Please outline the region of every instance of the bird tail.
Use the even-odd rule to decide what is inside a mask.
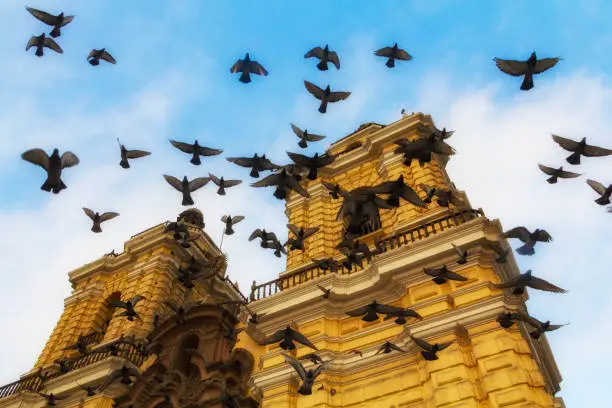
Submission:
[[[254,167],[251,171],[250,174],[251,177],[257,178],[259,177],[259,173],[258,169]]]
[[[386,203],[394,207],[399,207],[399,201],[400,203],[399,197],[391,195],[386,201]]]
[[[56,38],[60,36],[61,35],[60,28],[61,27],[54,27],[52,31],[51,30],[50,35],[52,38]]]
[[[183,198],[182,203],[183,206],[192,205],[194,205],[194,202],[190,194],[183,194]]]
[[[227,227],[225,231],[226,236],[227,235],[231,235],[235,233],[235,231],[231,228],[233,227]]]
[[[534,331],[533,331],[529,333],[532,338],[537,340],[537,338],[538,340],[541,334],[540,331],[536,330]]]
[[[531,256],[535,254],[534,247],[535,246],[527,244],[520,247],[515,251],[521,255],[524,255]]]
[[[391,57],[387,60],[387,61],[385,65],[389,68],[391,68],[395,67],[395,59]]]
[[[605,205],[610,204],[610,198],[606,196],[603,196],[595,200],[596,203],[600,205]]]
[[[307,142],[304,140],[300,140],[300,142],[298,144],[299,147],[303,148],[307,148]]]
[[[35,54],[36,56],[41,57],[44,55],[43,47],[37,47]]]
[[[309,171],[307,178],[310,180],[316,180],[317,176],[317,169],[316,167],[312,167]]]
[[[96,224],[94,224],[91,229],[94,233],[98,233],[102,232],[100,225]]]
[[[328,69],[328,65],[326,61],[321,60],[317,66],[318,69],[322,71],[327,71]]]
[[[225,189],[222,185],[217,191],[218,194],[221,195],[226,195]]]
[[[326,110],[328,102],[325,100],[323,100],[320,105],[319,109],[318,109],[320,113],[326,113]]]
[[[526,91],[532,89],[534,86],[533,79],[533,75],[528,73],[526,73],[523,82],[520,88],[521,90]]]
[[[200,165],[201,163],[200,156],[198,154],[194,154],[190,162],[195,165]]]
[[[91,64],[89,65],[96,66],[100,64],[99,59],[95,58],[94,58],[87,61]]]
[[[239,79],[239,81],[246,84],[251,82],[251,80],[250,75],[248,71],[243,71]]]
[[[566,161],[571,164],[574,165],[579,165],[581,161],[581,157],[580,153],[575,152],[566,158]]]
[[[47,191],[49,192],[53,189],[55,185],[47,178],[47,179],[43,184],[41,187],[41,190]]]
[[[122,168],[126,169],[130,168],[129,162],[126,160],[121,160],[119,164]]]
[[[552,176],[546,180],[549,184],[553,184],[557,183],[557,176]]]
[[[278,186],[273,195],[277,198],[283,200],[281,199],[286,199],[287,194],[286,193],[285,189]]]

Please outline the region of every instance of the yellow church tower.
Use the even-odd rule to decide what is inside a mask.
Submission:
[[[416,140],[430,136],[436,129],[430,117],[417,112],[386,126],[369,122],[327,149],[336,161],[319,171],[319,179],[302,183],[311,198],[292,193],[287,196],[286,214],[291,225],[320,230],[306,239],[304,251],[289,251],[286,270],[274,281],[253,284],[245,298],[226,275],[227,259],[204,231],[204,214],[193,208],[182,213],[175,223],[163,223],[130,238],[121,254],[109,254],[68,274],[74,291],[65,301],[65,310],[33,369],[13,383],[0,387],[0,408],[39,408],[53,403],[63,408],[221,408],[226,407],[301,408],[312,407],[433,408],[564,407],[562,399],[555,397],[561,378],[545,336],[535,341],[522,322],[504,330],[495,319],[500,313],[524,310],[527,296],[509,296],[489,285],[518,275],[519,271],[498,220],[489,220],[480,209],[472,209],[464,192],[457,190],[445,171],[446,158],[434,154],[430,163],[405,163],[402,155],[394,154],[399,139]],[[335,198],[323,181],[350,192],[401,178],[427,202],[426,188],[435,188],[440,193],[425,205],[417,206],[400,199],[399,205],[367,212],[356,224],[347,216],[342,197]],[[260,346],[261,340],[288,325],[300,331],[319,349],[318,356],[329,363],[313,386],[311,395],[298,394],[300,379],[281,353],[299,358],[315,351],[301,345],[290,353],[275,345]],[[409,318],[402,324],[383,318],[367,322],[345,313],[373,302],[415,310],[422,319]],[[348,228],[371,252],[358,266],[346,264],[347,255],[337,249]],[[468,279],[437,284],[423,270],[444,265]],[[438,354],[438,360],[426,361],[412,337],[432,343],[453,342]],[[185,271],[197,266],[206,276],[186,285]],[[403,352],[378,353],[385,341],[392,341]],[[455,246],[467,251],[467,259],[459,264]],[[337,261],[337,268],[323,268],[320,260]],[[251,313],[259,315],[258,324],[247,323]],[[135,300],[132,310],[116,306]],[[182,317],[168,303],[183,307]],[[500,262],[499,253],[508,251],[506,262]],[[332,290],[325,298],[321,288]],[[307,371],[314,364],[304,360]]]

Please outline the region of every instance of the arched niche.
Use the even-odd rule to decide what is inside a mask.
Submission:
[[[174,368],[183,374],[188,378],[201,378],[201,367],[191,362],[194,354],[189,351],[197,351],[200,345],[200,340],[197,334],[193,333],[186,336],[181,342],[176,355],[174,364]]]

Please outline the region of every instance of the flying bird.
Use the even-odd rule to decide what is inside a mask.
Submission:
[[[91,351],[88,346],[87,336],[79,335],[77,339],[76,343],[73,344],[64,348],[63,350],[76,350],[81,355],[87,355],[91,353]]]
[[[324,49],[318,46],[314,48],[307,52],[303,57],[307,59],[310,58],[315,57],[321,61],[317,64],[317,68],[321,71],[325,71],[328,70],[328,62],[332,62],[339,71],[340,67],[340,62],[337,53],[334,51],[329,51],[328,45],[325,45]]]
[[[98,66],[101,60],[107,61],[112,64],[116,64],[116,61],[112,55],[104,48],[100,49],[95,49],[91,50],[87,57],[89,63],[93,66]]]
[[[529,334],[533,339],[538,340],[543,333],[556,330],[566,325],[551,325],[550,321],[542,322],[537,319],[527,315],[525,322],[535,328],[535,330],[530,332]]]
[[[567,292],[566,290],[554,285],[547,281],[533,276],[531,270],[530,270],[516,277],[499,284],[491,283],[492,287],[499,289],[504,289],[511,288],[514,295],[522,295],[527,287],[539,290],[557,293],[563,293]]]
[[[496,320],[500,325],[501,327],[505,328],[509,328],[513,326],[517,321],[522,321],[526,322],[530,316],[522,312],[511,312],[509,313],[502,313],[497,316]]]
[[[372,191],[378,194],[390,194],[386,201],[390,205],[394,207],[400,207],[400,197],[414,205],[422,208],[426,208],[426,204],[421,199],[418,195],[409,185],[404,182],[403,174],[398,177],[398,180],[384,182],[372,188]]]
[[[54,27],[50,33],[51,37],[56,38],[61,35],[61,27],[65,26],[74,20],[74,16],[65,16],[63,12],[56,16],[43,11],[39,10],[26,6],[27,11],[31,13],[35,18],[44,23],[48,25]]]
[[[310,134],[307,129],[302,130],[295,125],[294,124],[290,124],[294,133],[300,140],[297,145],[303,148],[307,148],[307,142],[314,142],[319,141],[325,138],[325,136],[314,134]]]
[[[239,77],[239,81],[245,84],[251,82],[250,74],[253,74],[267,76],[268,72],[261,64],[256,61],[251,61],[249,54],[247,52],[244,59],[240,59],[231,67],[230,71],[232,74],[236,73],[241,72],[241,76]]]
[[[240,180],[225,180],[223,177],[219,178],[210,173],[209,174],[210,180],[214,182],[213,183],[219,187],[217,191],[218,196],[219,195],[226,195],[225,189],[228,188],[241,184],[243,182]]]
[[[224,215],[221,219],[221,221],[225,224],[224,233],[226,235],[231,235],[235,233],[234,229],[233,231],[233,226],[243,220],[246,217],[240,215],[232,217],[231,215]]]
[[[98,233],[102,232],[100,224],[104,222],[119,216],[119,213],[115,212],[106,212],[100,215],[100,213],[96,212],[94,213],[90,208],[83,207],[84,213],[93,221],[93,225],[91,229],[94,233]]]
[[[388,341],[386,341],[386,342],[382,344],[378,351],[374,354],[376,355],[380,353],[388,354],[389,353],[393,351],[398,351],[404,353],[405,353],[405,351],[393,343]]]
[[[432,281],[439,285],[446,283],[448,280],[461,281],[467,281],[467,278],[454,272],[449,270],[446,265],[441,266],[443,267],[437,268],[424,268],[424,272],[428,275],[433,277]]]
[[[48,48],[58,53],[62,54],[63,52],[62,48],[51,38],[45,36],[44,33],[39,36],[32,36],[28,42],[26,46],[26,52],[32,47],[36,47],[35,55],[41,58],[44,54],[44,47]]]
[[[527,61],[509,60],[494,58],[495,63],[499,70],[509,75],[517,77],[524,76],[520,89],[524,91],[530,90],[534,87],[533,78],[533,74],[539,74],[555,66],[562,58],[549,58],[537,59],[536,53],[534,51]]]
[[[298,374],[302,382],[301,386],[298,388],[297,392],[302,395],[312,395],[312,388],[316,379],[321,373],[324,370],[328,367],[332,360],[324,362],[319,365],[314,369],[305,370],[303,366],[299,361],[292,357],[283,353],[286,362],[290,364]]]
[[[454,244],[452,242],[451,244],[452,246],[459,257],[457,264],[462,265],[467,263],[468,256],[469,254],[467,250],[462,249]]]
[[[126,149],[124,145],[120,142],[118,138],[117,139],[120,146],[121,160],[119,164],[122,168],[126,169],[131,168],[129,164],[128,159],[134,159],[144,157],[150,155],[151,153],[147,151],[139,150],[130,150]]]
[[[47,173],[47,178],[41,187],[42,190],[47,191],[51,191],[55,194],[57,194],[62,190],[67,188],[61,178],[62,170],[79,164],[79,158],[73,153],[68,151],[63,153],[60,158],[59,151],[56,147],[49,157],[44,150],[36,148],[26,151],[21,155],[22,159],[43,168]]]
[[[278,240],[274,232],[268,232],[264,229],[259,229],[254,230],[250,236],[248,241],[252,241],[257,238],[261,238],[260,246],[263,248],[270,248],[273,242]]]
[[[182,247],[187,248],[191,247],[190,242],[194,240],[194,238],[191,238],[188,227],[185,221],[179,218],[176,222],[171,222],[165,227],[165,232],[173,232],[173,238],[180,243]]]
[[[535,254],[534,246],[538,242],[550,242],[554,239],[548,234],[548,232],[542,229],[537,229],[533,232],[529,232],[529,230],[523,226],[519,226],[507,231],[502,234],[502,238],[516,238],[526,244],[516,249],[516,252],[522,255],[526,255],[531,256]]]
[[[461,198],[451,190],[443,189],[439,187],[431,187],[426,184],[422,183],[418,186],[426,193],[426,197],[423,201],[426,203],[430,203],[433,197],[437,197],[437,203],[441,206],[448,207],[450,203],[457,207],[461,207],[465,204],[462,198]]]
[[[312,260],[320,270],[328,270],[333,273],[337,273],[340,268],[341,268],[342,264],[333,258],[326,258],[322,259],[312,259]]]
[[[407,52],[403,49],[399,48],[396,42],[392,47],[384,47],[374,52],[376,56],[384,57],[388,58],[385,65],[389,68],[395,67],[395,60],[399,60],[408,61],[412,60],[412,56]]]
[[[329,165],[335,160],[336,156],[324,154],[320,156],[317,152],[313,157],[307,157],[307,156],[295,153],[287,152],[287,154],[294,163],[310,170],[307,176],[308,180],[316,180],[318,173],[318,169]]]
[[[558,178],[575,178],[580,176],[582,174],[566,171],[564,171],[562,166],[557,169],[542,165],[538,164],[539,169],[544,173],[550,176],[546,181],[550,184],[556,184]]]
[[[300,360],[307,360],[311,362],[316,365],[317,364],[323,363],[324,361],[321,357],[314,353],[308,353],[310,354],[306,354],[299,358],[297,359]]]
[[[386,321],[395,318],[394,323],[401,325],[407,322],[406,317],[412,317],[422,321],[423,317],[421,315],[412,309],[407,308],[405,309],[394,312],[388,313],[383,320]]]
[[[112,300],[108,303],[110,307],[119,308],[125,309],[126,310],[117,316],[127,316],[128,321],[134,321],[134,318],[140,319],[139,314],[134,310],[135,306],[142,300],[147,298],[137,295],[130,299],[124,302],[120,300]]]
[[[324,187],[325,187],[330,191],[329,194],[333,199],[338,199],[342,196],[343,197],[348,197],[349,193],[341,188],[339,184],[335,184],[328,182],[324,180],[320,180]]]
[[[440,135],[439,131],[434,131],[428,136],[419,138],[413,141],[403,138],[397,139],[394,143],[399,146],[394,150],[394,154],[402,154],[404,158],[404,163],[406,166],[410,166],[413,160],[417,160],[422,168],[425,163],[431,162],[433,154],[444,156],[450,156],[455,154],[455,150],[448,144],[444,140]]]
[[[608,185],[606,188],[603,184],[591,179],[587,179],[587,184],[601,196],[594,201],[598,204],[603,206],[604,205],[610,204],[610,198],[612,194],[612,184]]]
[[[277,331],[270,336],[264,339],[259,345],[266,345],[278,343],[280,342],[279,347],[285,350],[292,350],[296,349],[294,342],[297,342],[303,345],[318,351],[318,348],[308,340],[308,338],[298,331],[293,329],[288,325],[287,325],[285,329],[281,329]]]
[[[253,187],[264,187],[275,186],[276,189],[273,195],[279,200],[286,199],[288,191],[292,190],[304,197],[310,198],[310,194],[302,187],[294,174],[289,174],[284,167],[279,173],[274,173],[252,184]]]
[[[113,382],[117,379],[121,379],[122,384],[128,385],[133,384],[132,377],[136,377],[140,380],[142,377],[138,369],[134,367],[124,366],[122,368],[115,370],[110,374],[106,377],[106,381],[100,386],[100,391],[105,389]]]
[[[216,149],[200,146],[197,140],[192,144],[170,140],[170,143],[175,147],[185,153],[192,154],[192,158],[190,162],[195,165],[200,165],[201,163],[200,156],[213,156],[221,154],[223,150]]]
[[[324,90],[320,88],[312,83],[308,81],[304,80],[305,87],[316,99],[321,100],[320,108],[318,109],[320,113],[326,113],[327,105],[329,103],[333,103],[345,100],[351,95],[351,92],[344,92],[340,91],[332,92],[329,85]]]
[[[567,162],[573,165],[577,165],[581,163],[581,156],[590,157],[600,157],[612,155],[612,150],[586,144],[586,138],[582,138],[580,142],[569,139],[553,134],[552,135],[553,140],[565,150],[572,152],[572,154],[566,158]]]
[[[354,317],[362,317],[361,320],[368,322],[375,321],[379,319],[379,314],[388,314],[402,312],[405,310],[394,306],[383,305],[385,304],[380,304],[375,301],[365,306],[346,312],[347,315]]]
[[[319,227],[307,228],[300,228],[292,224],[287,224],[287,228],[294,234],[295,238],[289,238],[286,244],[289,245],[289,250],[298,250],[305,251],[304,242],[305,240],[319,231]]]
[[[203,177],[201,178],[196,178],[190,181],[189,181],[185,175],[181,181],[175,177],[168,175],[164,175],[165,180],[173,187],[183,195],[182,202],[182,206],[194,205],[194,202],[192,198],[190,193],[191,193],[204,186],[210,181],[210,178]]]
[[[410,335],[411,339],[415,342],[416,345],[422,349],[421,353],[424,358],[429,361],[437,360],[438,358],[437,353],[445,349],[451,345],[454,341],[443,343],[439,343],[431,344],[426,341],[416,337]]]
[[[227,158],[228,161],[242,167],[251,168],[250,176],[255,178],[259,178],[259,172],[269,170],[275,170],[279,168],[279,166],[274,164],[268,159],[267,159],[265,154],[260,157],[256,153],[250,158],[245,157],[237,158]]]

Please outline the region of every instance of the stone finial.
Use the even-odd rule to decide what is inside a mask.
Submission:
[[[459,345],[463,347],[469,346],[471,343],[471,339],[468,330],[462,325],[458,322],[457,323],[455,327],[455,334]]]

